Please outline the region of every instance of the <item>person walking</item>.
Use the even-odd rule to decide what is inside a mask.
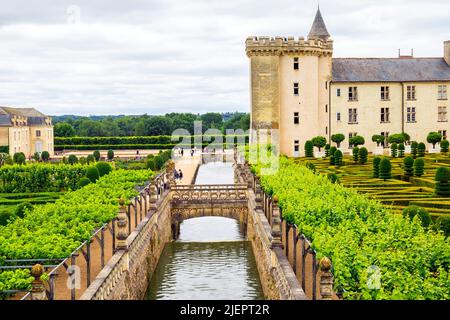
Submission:
[[[179,174],[178,172],[179,178],[181,181],[183,178],[183,173],[181,169],[179,169]]]

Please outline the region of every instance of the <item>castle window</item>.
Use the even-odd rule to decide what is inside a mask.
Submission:
[[[350,132],[348,137],[349,144],[349,148],[353,148],[353,146],[350,142],[351,138],[357,136],[357,133],[355,132],[351,133]]]
[[[447,107],[445,106],[440,106],[442,107],[438,107],[438,122],[447,122]]]
[[[416,121],[416,108],[414,107],[408,107],[407,110],[407,122],[411,123],[415,123]]]
[[[349,124],[356,124],[357,122],[357,109],[355,108],[349,108],[348,113],[349,116],[348,121]]]
[[[439,132],[444,140],[447,140],[447,130],[440,130],[437,132]]]
[[[299,59],[298,57],[294,57],[294,59],[293,66],[294,70],[299,70]]]
[[[439,85],[438,88],[438,99],[441,100],[447,100],[447,86],[445,85]]]
[[[294,95],[298,96],[299,94],[299,83],[294,83]]]
[[[325,85],[325,89],[328,90],[328,83],[326,80]]]
[[[341,114],[339,111],[336,115],[336,117],[337,121],[341,121]]]
[[[294,143],[294,152],[299,152],[299,140],[295,140]]]
[[[328,113],[328,104],[326,104],[325,107],[325,112]]]
[[[416,100],[416,86],[407,86],[407,100],[412,101],[412,100]]]
[[[381,100],[388,100],[390,99],[389,92],[389,86],[382,86],[381,89]]]
[[[381,121],[382,123],[386,123],[389,122],[389,108],[381,108]]]
[[[356,101],[358,100],[357,87],[349,87],[348,98],[349,101]]]
[[[299,112],[294,112],[294,124],[297,124],[295,125],[299,124]]]
[[[328,132],[328,126],[326,126],[325,129],[325,133],[327,136]]]
[[[36,137],[40,137],[41,135],[41,131],[40,130],[36,130]]]
[[[341,95],[341,89],[338,88],[336,91],[337,98],[338,97],[342,96]]]

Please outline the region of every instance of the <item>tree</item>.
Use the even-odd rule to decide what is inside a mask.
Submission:
[[[311,157],[315,156],[313,154],[313,150],[314,146],[312,141],[308,140],[309,141],[306,141],[304,146],[305,154],[306,157]]]
[[[334,162],[336,166],[341,166],[343,162],[342,161],[343,155],[341,151],[339,150],[338,150],[334,153],[333,157],[334,155]]]
[[[391,157],[395,158],[396,156],[397,158],[397,147],[398,149],[397,143],[392,143],[391,146]]]
[[[381,157],[374,157],[373,162],[373,176],[374,178],[378,178],[379,176],[379,166],[381,161]]]
[[[390,160],[387,158],[383,158],[380,163],[379,166],[379,178],[384,180],[391,179],[391,170],[392,168]]]
[[[404,134],[400,133],[399,134],[395,134],[389,135],[388,140],[389,143],[392,144],[398,144],[403,143],[405,142],[405,138]]]
[[[172,122],[170,119],[163,116],[153,116],[148,119],[144,121],[144,125],[145,135],[150,136],[167,135],[171,135],[172,133]]]
[[[424,146],[426,145],[422,142],[418,144],[418,157],[424,157],[425,155],[426,146]]]
[[[331,136],[331,140],[336,143],[338,149],[339,147],[340,149],[340,144],[345,140],[345,136],[342,134],[335,134]]]
[[[363,147],[359,149],[359,164],[363,165],[367,163],[368,152],[367,148]]]
[[[156,170],[161,170],[164,165],[165,162],[162,156],[160,155],[158,155],[154,158]]]
[[[94,166],[90,167],[86,170],[86,177],[93,183],[95,183],[100,177],[99,170]]]
[[[418,143],[416,141],[412,141],[414,142],[411,142],[411,154],[414,160],[415,159],[416,159],[418,151]]]
[[[78,159],[76,155],[69,155],[68,159],[68,163],[72,165],[76,164],[77,162],[78,164]]]
[[[427,142],[432,144],[434,149],[436,144],[439,143],[442,139],[442,135],[440,133],[436,132],[430,132],[427,137]]]
[[[149,169],[153,171],[157,170],[156,169],[155,159],[153,158],[149,158],[148,160],[147,158],[146,165],[147,169]]]
[[[108,149],[107,156],[108,160],[113,160],[114,158],[114,151],[110,149],[109,151]]]
[[[200,118],[202,122],[203,132],[204,132],[209,129],[213,128],[220,129],[222,126],[223,118],[221,114],[219,113],[213,113],[212,112],[201,115]]]
[[[404,166],[404,170],[405,176],[413,176],[414,172],[414,161],[413,157],[409,156],[407,156],[403,161]]]
[[[355,146],[352,151],[353,155],[353,160],[356,164],[358,162],[359,150],[359,148]]]
[[[99,162],[95,164],[95,166],[98,170],[100,178],[108,174],[112,171],[112,168],[110,164],[105,162]]]
[[[440,144],[441,149],[440,152],[443,153],[447,153],[449,150],[449,141],[447,140],[442,140],[442,142]]]
[[[424,160],[421,158],[416,158],[414,162],[414,175],[419,177],[423,175],[424,173]]]
[[[372,141],[377,143],[377,147],[378,147],[384,142],[385,138],[383,135],[373,135],[372,137]]]
[[[321,148],[325,147],[326,143],[326,138],[321,136],[316,136],[318,137],[314,137],[312,140],[313,145],[319,149],[319,153],[321,150]]]
[[[41,155],[42,160],[45,162],[46,162],[50,159],[50,155],[48,151],[43,151]]]
[[[15,153],[13,156],[14,163],[21,165],[25,164],[26,160],[26,157],[24,153],[22,152],[17,152],[19,153]]]
[[[419,220],[420,220],[423,227],[428,228],[432,222],[431,216],[430,215],[427,210],[424,209],[415,205],[411,205],[403,209],[403,217],[408,218],[411,222],[414,218],[414,217],[418,216]]]
[[[55,137],[71,137],[75,136],[75,131],[74,127],[70,124],[66,122],[61,122],[54,125],[54,133]]]
[[[442,196],[449,197],[450,195],[450,182],[449,184],[450,178],[450,170],[446,167],[439,167],[436,172],[435,177],[436,184],[435,188],[436,192],[437,195]]]
[[[403,143],[400,143],[398,146],[398,156],[399,158],[403,158],[405,153],[405,147]]]
[[[100,153],[100,151],[99,150],[95,150],[93,153],[93,158],[94,156],[95,161],[99,161],[101,156]]]
[[[361,145],[364,145],[365,141],[365,139],[361,136],[357,136],[359,135],[352,137],[349,141],[349,142],[352,146],[357,147]]]
[[[87,164],[90,164],[95,162],[95,157],[91,154],[86,157]]]

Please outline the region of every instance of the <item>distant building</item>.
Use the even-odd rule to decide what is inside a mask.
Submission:
[[[0,147],[4,150],[8,150],[9,154],[13,155],[18,152],[23,152],[27,158],[35,154],[36,152],[41,153],[44,151],[48,151],[52,157],[54,154],[54,138],[52,121],[51,117],[47,116],[33,108],[22,108],[0,107]]]
[[[332,134],[343,133],[346,138],[340,148],[345,152],[350,152],[349,138],[356,135],[364,136],[366,142],[365,146],[372,152],[381,150],[370,140],[374,134],[385,136],[384,148],[388,147],[387,138],[390,134],[406,132],[411,136],[411,141],[426,142],[427,133],[438,130],[446,138],[450,129],[447,115],[450,104],[448,98],[448,89],[450,85],[450,41],[444,42],[444,57],[426,58],[416,58],[412,56],[400,56],[396,58],[333,58],[333,43],[319,9],[307,39],[290,37],[251,37],[246,40],[246,52],[250,60],[251,74],[251,126],[252,130],[265,129],[278,129],[280,150],[283,155],[294,156],[303,155],[305,142],[316,136],[325,136],[330,142]],[[256,141],[257,137],[253,135],[250,140]]]

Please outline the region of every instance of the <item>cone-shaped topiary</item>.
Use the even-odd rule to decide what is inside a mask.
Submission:
[[[392,143],[391,146],[391,157],[395,158],[396,156],[397,158],[397,151],[398,145],[396,143]]]
[[[100,178],[99,172],[97,168],[98,167],[93,166],[91,167],[89,167],[86,171],[86,177],[89,178],[90,181],[94,183]]]
[[[114,151],[110,149],[109,151],[108,149],[107,156],[108,160],[113,160],[114,158]]]
[[[436,184],[435,190],[437,195],[446,197],[450,196],[450,170],[446,167],[439,167],[436,172],[435,178]]]
[[[398,156],[399,158],[403,158],[405,153],[405,147],[403,143],[400,143],[398,146]]]
[[[367,162],[368,152],[367,148],[363,147],[361,149],[360,147],[359,154],[359,164],[366,164]]]
[[[373,176],[374,178],[378,178],[379,176],[379,166],[381,161],[381,157],[374,157],[373,162]]]
[[[337,150],[334,154],[334,161],[335,165],[340,166],[342,165],[342,161],[343,155],[341,151],[339,150]]]
[[[447,153],[449,150],[449,141],[447,140],[442,140],[440,144],[440,149],[441,147],[440,152],[443,153]]]
[[[329,153],[331,157],[332,154],[333,156],[336,151],[337,149],[335,146],[331,146],[330,149]]]
[[[312,142],[312,141],[307,140],[309,141],[306,141],[304,146],[305,154],[306,157],[311,157],[315,156],[313,154],[313,150],[314,146]]]
[[[423,175],[424,173],[424,160],[421,158],[417,158],[414,162],[414,175],[419,177]]]
[[[415,216],[418,216],[420,221],[423,227],[428,228],[432,222],[431,217],[427,210],[423,208],[413,205],[411,205],[403,209],[403,217],[407,217],[410,219],[408,220],[413,220]]]
[[[390,160],[387,158],[383,158],[380,163],[379,166],[379,178],[385,180],[390,179],[391,177],[391,168],[392,168]]]
[[[424,157],[425,155],[426,146],[424,146],[426,145],[422,142],[418,144],[418,157]]]
[[[415,159],[416,159],[418,151],[418,143],[416,141],[412,141],[414,142],[411,142],[411,154],[414,160]]]
[[[359,154],[359,149],[358,147],[354,147],[352,151],[353,155],[353,160],[356,164],[358,162]]]
[[[414,172],[414,160],[411,156],[407,156],[407,157],[403,159],[405,160],[403,161],[404,165],[404,174],[407,176],[413,176]]]

